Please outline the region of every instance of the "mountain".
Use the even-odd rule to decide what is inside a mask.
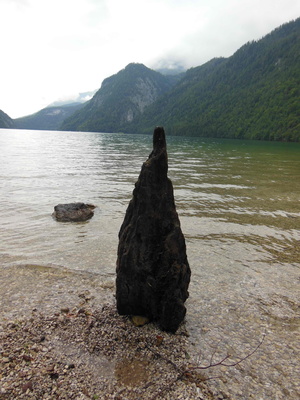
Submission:
[[[0,111],[0,128],[6,128],[4,129],[10,128],[14,128],[14,121],[5,113],[1,110]]]
[[[188,70],[183,79],[179,82],[168,92],[147,108],[143,114],[122,129],[126,132],[139,133],[150,133],[155,125],[163,125],[168,133],[174,135],[272,140],[300,141],[300,18],[278,28],[260,40],[247,43],[242,47],[231,57],[215,59],[201,66]]]
[[[31,115],[15,119],[14,121],[15,125],[14,127],[18,129],[55,130],[59,130],[60,127],[64,120],[80,109],[85,105],[81,103],[72,103],[60,106],[50,106],[43,109]]]
[[[133,63],[117,73],[104,80],[101,87],[90,100],[83,104],[63,105],[48,107],[32,115],[12,121],[5,113],[0,114],[0,126],[33,129],[55,129],[79,131],[146,133],[152,132],[154,126],[163,125],[169,135],[254,139],[289,141],[300,141],[300,17],[276,29],[258,41],[248,42],[228,58],[214,58],[205,64],[183,72],[181,66],[175,64],[170,67],[166,61],[161,63],[161,73],[148,68],[142,64]],[[170,70],[179,72],[168,76]]]
[[[126,124],[132,122],[135,118],[143,113],[146,107],[153,103],[173,86],[176,81],[170,76],[165,76],[155,71],[148,68],[142,64],[132,63],[116,74],[104,80],[100,88],[91,100],[87,102],[84,108],[65,120],[61,127],[63,130],[84,131],[97,131],[110,132],[121,131]]]

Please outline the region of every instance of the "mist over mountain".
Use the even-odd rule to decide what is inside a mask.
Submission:
[[[54,102],[48,105],[47,108],[52,107],[58,107],[62,106],[67,105],[78,103],[84,103],[88,101],[93,97],[97,90],[93,90],[95,91],[91,91],[75,94],[77,95],[69,96],[68,96],[62,99],[57,100]]]

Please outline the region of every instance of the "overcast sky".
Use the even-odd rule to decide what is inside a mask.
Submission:
[[[198,66],[215,57],[231,55],[246,42],[259,39],[277,27],[300,16],[300,0],[0,0],[0,36],[1,40],[0,93],[0,109],[13,118],[23,116],[38,111],[56,100],[74,96],[78,93],[100,88],[103,79],[118,72],[131,62],[140,62],[151,68],[179,63],[186,67]]]

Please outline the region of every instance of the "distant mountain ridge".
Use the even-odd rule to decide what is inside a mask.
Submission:
[[[59,130],[64,120],[77,111],[81,109],[85,105],[82,103],[72,103],[66,105],[47,107],[31,115],[15,119],[14,122],[14,127],[18,129],[49,130]]]
[[[65,130],[82,131],[94,131],[113,132],[122,130],[122,127],[131,122],[138,116],[143,113],[146,107],[153,103],[161,96],[171,88],[175,83],[174,79],[168,77],[148,68],[142,64],[135,63],[131,63],[124,69],[104,80],[101,87],[90,101],[86,104],[84,108],[71,116],[63,123],[61,129]]]
[[[14,128],[14,121],[5,113],[1,110],[0,111],[0,128],[8,129],[13,128]]]

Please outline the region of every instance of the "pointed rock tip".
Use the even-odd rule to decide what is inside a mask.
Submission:
[[[166,148],[166,142],[164,128],[162,127],[157,127],[154,129],[153,138],[153,148],[154,152],[161,150]]]

